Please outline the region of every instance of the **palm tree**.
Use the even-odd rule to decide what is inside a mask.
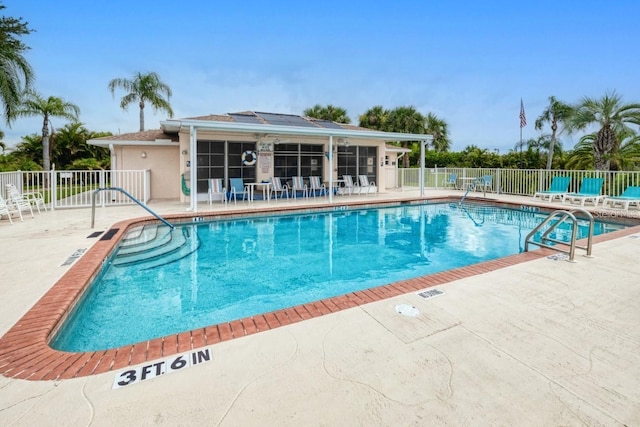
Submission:
[[[330,104],[324,107],[319,104],[317,104],[312,107],[304,110],[303,114],[308,117],[324,120],[327,120],[339,123],[349,124],[351,121],[347,113],[346,109],[339,107],[334,106]]]
[[[628,104],[623,104],[620,96],[614,92],[606,94],[600,99],[586,97],[577,105],[568,123],[569,131],[582,130],[592,125],[596,125],[600,128],[596,133],[596,137],[593,141],[592,146],[594,158],[594,166],[596,170],[610,170],[612,156],[620,147],[619,135],[632,130],[629,125],[640,125],[640,104],[636,103]]]
[[[371,108],[364,113],[359,117],[359,126],[362,127],[377,130],[385,130],[390,111],[385,109],[382,106],[378,105]]]
[[[425,133],[425,117],[412,106],[400,106],[390,111],[387,120],[386,125],[384,130],[391,132],[420,134]],[[403,156],[403,167],[409,167],[409,160],[408,156]],[[409,142],[405,141],[402,143],[402,147],[409,148]]]
[[[624,131],[616,137],[620,142],[619,148],[615,151],[611,153],[611,169],[618,170],[636,170],[640,165],[640,137],[634,132]],[[591,133],[582,137],[568,157],[566,167],[573,169],[582,169],[587,170],[594,168],[594,155],[593,146],[597,138],[597,133]]]
[[[444,120],[440,119],[432,113],[428,113],[425,119],[425,133],[433,135],[432,145],[435,151],[444,152],[450,150],[451,142],[448,135],[448,124]]]
[[[43,166],[45,171],[50,171],[50,157],[51,153],[50,140],[50,132],[53,133],[53,129],[51,122],[51,117],[60,117],[74,121],[78,121],[78,117],[80,113],[79,107],[72,103],[63,100],[62,98],[51,96],[46,99],[34,91],[30,90],[25,93],[24,101],[21,106],[16,112],[16,117],[26,117],[39,116],[43,117],[42,134],[42,142]]]
[[[172,95],[171,89],[166,83],[162,82],[158,74],[154,72],[144,74],[139,72],[134,75],[132,79],[120,78],[112,79],[109,83],[108,87],[114,97],[115,95],[115,89],[120,88],[129,93],[121,98],[120,107],[126,111],[129,105],[137,101],[140,109],[140,132],[144,131],[144,109],[147,101],[151,104],[155,111],[162,110],[167,112],[173,118],[173,111],[170,105],[169,100]],[[162,96],[166,94],[166,99]]]
[[[27,26],[27,22],[22,22],[21,18],[17,19],[4,16],[0,18],[0,101],[4,115],[5,122],[8,126],[15,117],[15,111],[18,109],[21,102],[23,92],[29,88],[33,82],[34,76],[33,70],[23,55],[29,48],[19,40],[19,36],[28,35],[31,31]],[[5,6],[0,4],[0,10],[5,9]]]
[[[535,125],[536,130],[542,130],[544,123],[550,123],[552,132],[551,135],[549,149],[547,157],[546,169],[550,170],[551,168],[553,156],[555,152],[555,147],[558,128],[558,124],[566,122],[570,118],[573,111],[572,107],[557,100],[554,96],[549,96],[549,104],[546,108],[536,120]]]

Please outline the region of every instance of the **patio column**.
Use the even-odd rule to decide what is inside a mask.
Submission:
[[[333,153],[333,136],[330,134],[329,139],[328,155],[329,169],[330,170],[329,177],[329,185],[327,191],[329,191],[329,204],[333,203],[333,172],[334,168],[333,161],[334,158]]]
[[[424,189],[425,167],[425,149],[426,145],[433,141],[433,137],[429,135],[427,139],[421,141],[420,148],[421,146],[420,153],[420,196],[424,198]]]
[[[190,146],[189,150],[190,172],[190,210],[197,214],[198,211],[198,198],[196,181],[197,179],[197,130],[194,126],[190,126]]]

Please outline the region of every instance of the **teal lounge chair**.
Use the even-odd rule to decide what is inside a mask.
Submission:
[[[584,206],[586,201],[592,201],[596,207],[598,202],[606,196],[600,194],[604,182],[604,178],[584,178],[581,183],[580,188],[578,192],[566,193],[563,197],[562,201],[563,203],[567,202],[572,203],[576,201],[580,201],[581,206]]]
[[[603,203],[604,208],[610,203],[613,209],[619,204],[626,210],[633,204],[640,209],[640,186],[628,186],[623,193],[618,196],[608,196],[604,198]]]
[[[550,203],[556,198],[562,200],[563,196],[567,194],[571,179],[571,177],[565,176],[557,176],[553,178],[551,184],[548,190],[544,191],[539,191],[534,194],[533,199],[538,198],[543,201],[547,198]]]

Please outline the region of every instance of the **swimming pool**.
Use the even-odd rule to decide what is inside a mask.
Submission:
[[[519,253],[524,249],[523,239],[545,216],[536,212],[487,206],[436,204],[422,204],[366,209],[350,209],[321,213],[254,217],[183,225],[170,233],[155,225],[144,230],[135,230],[122,243],[106,267],[51,342],[53,348],[66,351],[89,351],[112,348],[275,310],[325,298]],[[596,226],[596,234],[617,230],[622,226],[598,222]],[[555,238],[569,237],[570,229],[560,227]],[[148,246],[150,242],[162,242],[161,250]]]

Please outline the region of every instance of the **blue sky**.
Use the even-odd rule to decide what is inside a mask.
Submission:
[[[585,96],[598,98],[615,89],[625,102],[640,102],[639,53],[638,53],[640,1],[594,1],[420,1],[396,0],[392,2],[331,1],[317,2],[283,1],[208,1],[116,0],[101,2],[66,0],[4,0],[5,16],[22,17],[35,32],[23,39],[31,48],[26,57],[36,71],[36,90],[44,96],[58,96],[81,107],[80,121],[91,131],[132,132],[138,131],[138,108],[132,105],[126,112],[119,108],[120,91],[113,97],[106,86],[113,77],[130,77],[136,72],[156,71],[173,90],[172,105],[177,118],[251,110],[298,114],[316,104],[345,107],[355,125],[359,115],[377,104],[389,109],[410,104],[424,114],[431,112],[448,123],[454,151],[472,144],[505,153],[520,140],[519,110],[522,97],[528,124],[522,131],[524,140],[541,135],[533,126],[551,96],[572,104]],[[4,128],[8,145],[19,142],[22,135],[40,132],[41,119],[19,119],[10,129]],[[144,121],[147,129],[157,128],[166,115],[147,108]],[[565,148],[572,148],[581,136],[561,137]],[[66,124],[62,119],[53,119],[55,128]]]

